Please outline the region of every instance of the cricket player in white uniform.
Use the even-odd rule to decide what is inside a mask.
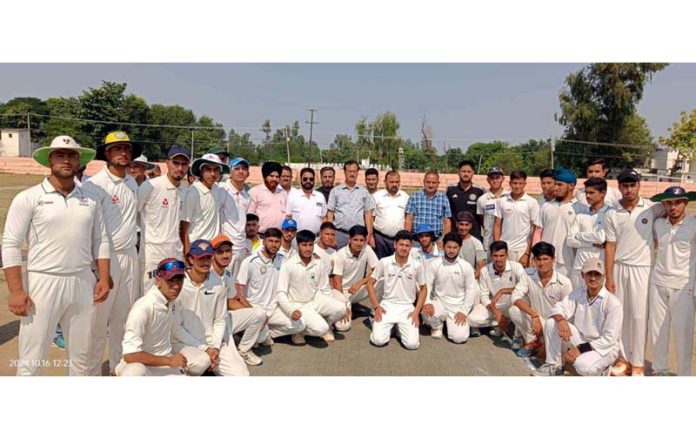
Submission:
[[[90,375],[101,375],[101,366],[108,332],[109,344],[109,368],[112,373],[122,357],[122,344],[126,320],[131,307],[141,295],[140,273],[140,262],[136,248],[137,238],[137,197],[138,187],[134,178],[126,172],[133,156],[140,156],[142,147],[131,142],[126,132],[116,131],[107,134],[103,143],[97,149],[96,159],[106,161],[107,165],[83,184],[82,188],[101,204],[104,222],[111,244],[111,254],[110,271],[113,282],[113,288],[107,300],[96,306],[92,332],[93,340],[91,350]]]
[[[340,299],[346,303],[346,314],[345,318],[336,323],[336,330],[341,331],[348,331],[351,327],[351,305],[367,298],[367,283],[373,270],[378,262],[377,256],[367,243],[368,229],[361,225],[355,225],[349,229],[349,244],[337,251],[332,257],[333,267],[331,281],[334,290],[340,292]],[[380,290],[377,295],[382,295]]]
[[[331,277],[333,266],[333,256],[336,252],[335,246],[336,244],[336,229],[334,224],[330,222],[325,222],[321,225],[318,238],[314,248],[314,253],[320,257],[327,269],[327,274]]]
[[[427,294],[426,278],[424,265],[410,254],[412,238],[408,231],[402,230],[397,233],[394,239],[395,249],[394,255],[380,259],[368,282],[368,295],[374,311],[374,320],[370,337],[370,342],[379,347],[387,345],[393,328],[396,324],[400,339],[404,347],[409,350],[418,349],[420,345],[419,334],[419,315],[423,307]],[[375,283],[380,280],[384,280],[384,297],[379,301],[375,288]]]
[[[516,354],[520,357],[529,357],[539,353],[542,346],[544,321],[551,316],[551,310],[555,304],[566,298],[573,290],[569,279],[554,269],[556,252],[553,245],[542,241],[534,245],[532,252],[537,269],[531,275],[527,275],[526,281],[520,281],[516,286],[511,295],[511,302],[521,310],[523,318],[519,326],[525,341],[524,345]]]
[[[251,255],[252,248],[247,244],[246,237],[246,221],[250,198],[247,185],[245,183],[249,175],[249,162],[240,156],[229,160],[230,175],[229,179],[220,185],[227,193],[230,198],[226,198],[225,207],[225,215],[223,223],[223,233],[231,238],[233,245],[232,273],[235,278],[243,259]],[[226,213],[227,209],[232,207],[230,200],[234,205],[236,214]]]
[[[227,310],[227,292],[224,284],[219,276],[211,272],[214,252],[211,242],[200,239],[192,242],[186,259],[191,267],[185,278],[181,292],[177,300],[174,314],[175,319],[172,329],[172,346],[174,351],[182,353],[187,359],[187,374],[197,376],[209,371],[221,376],[248,376],[249,372],[245,363],[236,348],[233,341],[225,339]]]
[[[487,252],[491,244],[494,240],[493,235],[493,230],[495,223],[498,200],[504,195],[503,184],[505,178],[502,170],[498,167],[491,167],[487,173],[487,180],[489,187],[489,191],[480,196],[477,201],[477,214],[483,217],[483,241],[482,243]]]
[[[34,159],[43,166],[50,168],[50,175],[39,184],[21,192],[14,198],[9,208],[2,240],[2,258],[9,292],[8,303],[10,312],[20,317],[18,366],[16,375],[40,375],[46,363],[56,326],[59,322],[64,333],[70,375],[88,375],[90,354],[92,346],[92,322],[95,305],[108,299],[110,287],[109,282],[110,244],[103,221],[101,205],[75,184],[75,176],[79,167],[86,165],[96,155],[93,150],[80,147],[72,137],[58,135],[49,146],[38,149],[33,154]],[[26,283],[22,277],[22,246],[26,238],[28,242],[27,273]],[[98,273],[98,281],[90,269],[95,259]]]
[[[330,286],[326,267],[319,257],[314,254],[314,246],[315,234],[308,230],[303,230],[297,233],[297,239],[298,252],[282,264],[277,284],[277,303],[283,312],[294,321],[301,319],[306,327],[304,334],[312,336],[322,337],[327,343],[331,343],[335,340],[329,325],[345,317],[346,311],[345,303],[332,297],[332,291]],[[293,338],[293,342],[302,345],[304,341],[303,334],[296,334]]]
[[[513,171],[510,176],[510,183],[511,192],[502,196],[498,202],[496,210],[496,221],[494,227],[493,236],[495,241],[502,240],[508,243],[508,255],[510,260],[519,262],[526,268],[529,264],[529,258],[532,240],[536,228],[541,226],[539,218],[539,204],[536,200],[524,192],[527,176],[524,171]]]
[[[301,334],[306,328],[299,316],[294,319],[286,315],[278,305],[277,300],[276,288],[280,270],[284,257],[278,253],[282,236],[280,229],[272,227],[267,229],[261,250],[242,261],[236,282],[237,297],[242,297],[255,308],[263,309],[267,320],[267,325],[262,328],[258,341],[267,346],[273,345],[273,339],[281,336],[292,335],[296,344],[305,344]]]
[[[199,181],[194,182],[186,193],[181,221],[180,231],[185,253],[187,253],[190,242],[201,239],[210,241],[222,232],[223,214],[223,205],[228,194],[218,184],[221,174],[230,172],[228,166],[222,162],[216,154],[205,154],[201,158],[194,160],[191,166],[191,172],[194,176],[199,177]]]
[[[431,336],[435,339],[441,339],[443,331],[443,326],[446,322],[448,338],[453,342],[459,344],[467,341],[470,334],[470,327],[468,319],[479,293],[474,274],[473,267],[459,256],[461,239],[457,233],[448,233],[443,237],[444,256],[436,259],[431,265],[433,279],[428,286],[428,291],[423,310],[425,323],[431,326]]]
[[[179,230],[185,196],[189,187],[186,178],[190,161],[189,151],[181,146],[173,146],[168,150],[167,159],[167,175],[146,180],[138,189],[138,211],[140,215],[141,237],[142,235],[141,254],[144,247],[143,280],[143,291],[149,290],[154,284],[154,273],[159,262],[166,258],[175,258],[184,262],[183,244],[180,237]]]
[[[429,268],[436,258],[442,257],[443,253],[439,246],[434,243],[435,239],[434,231],[429,224],[423,223],[418,226],[415,233],[414,233],[420,245],[420,247],[410,249],[410,256],[423,265],[426,284],[427,284],[432,280],[431,276],[432,270]]]
[[[155,279],[156,285],[152,286],[132,307],[127,318],[125,334],[122,345],[123,357],[115,369],[115,375],[120,376],[183,376],[188,365],[186,357],[180,353],[172,353],[171,340],[171,333],[174,322],[174,313],[175,301],[179,295],[183,285],[185,273],[185,263],[174,258],[169,258],[161,261],[158,265]]]
[[[297,253],[297,246],[295,240],[297,234],[298,224],[294,219],[284,219],[281,226],[282,238],[279,253],[286,260],[287,260]]]
[[[602,178],[593,177],[584,181],[585,195],[589,205],[589,210],[578,212],[570,229],[566,242],[568,246],[576,249],[575,259],[573,263],[570,279],[574,289],[585,284],[581,274],[582,267],[586,261],[593,257],[605,261],[604,248],[606,239],[605,230],[605,216],[612,207],[603,203],[607,187],[606,180]]]
[[[606,182],[607,174],[609,170],[604,159],[597,159],[592,161],[587,165],[586,172],[587,179],[595,177],[604,179]],[[605,197],[605,204],[613,208],[617,207],[622,196],[621,191],[615,187],[611,186],[607,184],[607,189]],[[579,188],[576,193],[576,198],[579,203],[588,206],[588,201],[585,195],[585,188]]]
[[[655,204],[639,195],[640,185],[640,175],[634,170],[628,169],[621,172],[617,178],[623,197],[616,208],[608,213],[605,219],[606,245],[605,251],[606,263],[606,288],[617,295],[623,306],[623,317],[622,337],[623,357],[612,370],[613,375],[644,376],[644,357],[646,344],[648,317],[648,295],[649,281],[652,259],[651,249],[653,245],[653,224],[655,219],[664,213],[661,204]]]
[[[493,336],[498,336],[508,332],[509,321],[515,322],[515,332],[512,336],[512,349],[517,352],[524,344],[520,329],[523,324],[523,317],[520,309],[512,304],[511,295],[518,283],[525,281],[527,277],[525,270],[519,262],[508,260],[508,250],[506,242],[496,241],[490,245],[491,263],[487,264],[485,268],[481,270],[479,278],[480,302],[476,302],[468,318],[469,325],[475,330],[481,328],[496,327],[488,333]]]
[[[243,333],[238,346],[238,351],[246,363],[251,366],[261,365],[263,361],[252,350],[260,336],[260,332],[266,323],[266,312],[261,308],[252,306],[243,295],[238,293],[234,283],[231,267],[233,248],[232,242],[226,235],[219,235],[211,242],[215,251],[213,260],[212,271],[221,278],[224,284],[227,297],[227,308],[229,312],[228,327],[232,334]]]
[[[656,248],[656,258],[650,279],[649,300],[649,338],[652,346],[653,356],[652,366],[654,375],[669,375],[669,362],[670,330],[673,330],[677,362],[677,373],[681,376],[691,376],[692,370],[694,319],[696,300],[694,293],[696,273],[696,217],[686,215],[687,202],[696,200],[696,192],[686,192],[682,187],[674,186],[650,199],[655,202],[661,202],[667,214],[667,218],[657,218],[654,225]]]
[[[565,276],[570,275],[575,258],[575,249],[566,243],[571,227],[578,212],[585,211],[585,208],[574,199],[573,193],[576,183],[576,176],[572,171],[562,168],[557,168],[554,173],[555,183],[555,200],[545,203],[540,210],[540,219],[542,230],[541,241],[550,243],[557,249],[555,270]]]
[[[603,287],[604,263],[597,258],[590,258],[583,264],[582,275],[586,285],[575,289],[563,300],[552,307],[550,318],[546,320],[544,332],[546,351],[546,363],[531,374],[538,376],[548,376],[563,375],[563,359],[568,364],[572,364],[579,375],[584,376],[607,375],[610,367],[619,356],[621,342],[622,306],[617,298]]]

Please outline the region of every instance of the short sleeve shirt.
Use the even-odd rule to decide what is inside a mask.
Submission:
[[[425,285],[426,282],[423,265],[411,256],[403,267],[396,262],[395,255],[393,255],[380,260],[371,276],[376,280],[384,279],[384,293],[382,302],[407,305],[415,302],[420,286]]]
[[[346,184],[340,184],[333,188],[330,194],[327,209],[334,212],[334,224],[337,229],[346,231],[355,225],[360,225],[365,226],[364,215],[365,211],[370,211],[374,210],[375,204],[372,196],[365,187],[356,184],[353,188],[349,188]]]
[[[419,225],[428,224],[434,231],[437,239],[443,234],[443,219],[452,217],[449,200],[443,193],[437,192],[432,196],[428,196],[424,190],[419,190],[410,197],[406,209],[406,213],[413,215],[413,229],[415,230]]]

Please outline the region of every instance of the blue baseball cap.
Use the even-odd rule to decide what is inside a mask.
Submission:
[[[430,225],[426,223],[422,224],[420,224],[416,229],[415,234],[418,235],[428,233],[435,234],[434,231]]]
[[[282,228],[283,230],[292,228],[296,229],[298,228],[297,223],[294,219],[285,219],[282,224]]]
[[[554,180],[557,181],[569,184],[576,184],[577,178],[574,172],[569,169],[565,168],[557,168],[554,172]]]
[[[249,162],[245,159],[240,157],[237,157],[230,159],[229,164],[230,169],[232,169],[237,166],[242,165],[248,168],[250,167]]]
[[[191,243],[189,250],[187,255],[195,258],[199,258],[209,256],[214,256],[215,253],[214,248],[211,242],[207,240],[202,239],[198,239]]]
[[[176,145],[173,145],[168,151],[167,155],[167,159],[171,159],[176,156],[182,156],[190,160],[190,154],[189,150],[180,146]]]

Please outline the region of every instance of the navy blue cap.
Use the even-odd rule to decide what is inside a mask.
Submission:
[[[619,174],[617,178],[618,183],[627,182],[639,182],[641,179],[640,175],[633,169],[623,169]]]
[[[189,150],[180,146],[176,145],[173,145],[169,150],[167,155],[167,159],[170,159],[178,155],[179,155],[183,156],[189,160],[190,160],[190,154]]]
[[[198,239],[191,243],[187,256],[188,255],[195,258],[199,258],[207,256],[214,256],[215,253],[214,248],[211,242],[207,240],[202,239]]]
[[[656,195],[649,199],[654,202],[659,202],[667,200],[676,199],[687,199],[688,201],[692,201],[696,200],[696,192],[688,192],[683,188],[679,186],[671,186],[666,189],[663,193]]]

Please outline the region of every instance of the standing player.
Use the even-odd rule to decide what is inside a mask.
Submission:
[[[556,198],[555,173],[553,169],[545,169],[540,172],[539,178],[542,191],[542,198],[539,203],[541,207],[548,202],[554,201]]]
[[[450,204],[451,214],[451,218],[456,218],[459,212],[468,211],[474,217],[474,221],[471,234],[479,240],[482,238],[481,227],[483,223],[483,216],[477,212],[477,203],[479,198],[484,195],[484,190],[471,182],[475,173],[474,169],[474,162],[467,160],[462,160],[458,166],[458,172],[459,180],[458,184],[447,188],[446,195]]]
[[[138,187],[133,177],[127,174],[127,169],[134,153],[139,156],[142,148],[132,143],[125,132],[116,131],[108,134],[103,143],[97,149],[96,159],[107,161],[106,167],[82,184],[83,190],[99,201],[102,209],[105,227],[111,243],[111,253],[110,272],[114,285],[108,299],[96,306],[93,324],[90,370],[90,375],[99,375],[108,332],[109,344],[109,366],[112,373],[122,357],[122,344],[126,320],[131,307],[140,296],[139,258],[136,247],[137,239],[137,228],[136,224]]]
[[[606,217],[606,288],[617,296],[623,305],[623,322],[622,333],[623,357],[612,370],[613,375],[644,376],[644,358],[646,342],[648,318],[648,294],[650,271],[652,260],[651,250],[654,236],[653,229],[654,219],[664,213],[660,204],[656,205],[640,196],[640,176],[635,170],[627,169],[620,173],[617,179],[623,197],[616,208],[610,211]]]
[[[393,328],[396,324],[403,347],[409,350],[419,349],[419,316],[427,295],[427,289],[424,268],[420,262],[410,256],[412,238],[409,232],[402,230],[395,237],[395,254],[379,261],[368,282],[368,295],[375,315],[370,338],[371,343],[379,347],[387,345]],[[380,280],[384,281],[384,294],[382,299],[378,300],[374,284]]]
[[[607,174],[609,170],[604,159],[597,159],[592,161],[587,165],[586,172],[586,176],[588,179],[593,177],[607,179]],[[605,204],[613,208],[618,207],[619,201],[622,197],[621,191],[615,187],[607,185],[607,190],[605,198]],[[588,202],[585,196],[585,188],[580,188],[576,193],[576,197],[579,203],[584,205],[588,205]]]
[[[456,225],[457,233],[461,240],[459,257],[469,263],[476,272],[476,278],[478,278],[480,269],[485,265],[485,252],[482,244],[477,238],[471,235],[471,231],[475,223],[475,219],[471,213],[467,211],[462,211],[458,213]]]
[[[382,258],[392,255],[394,250],[394,242],[393,238],[397,232],[404,228],[405,218],[405,210],[408,203],[409,195],[400,188],[400,176],[398,172],[394,170],[390,170],[385,175],[385,189],[381,189],[372,195],[375,203],[374,218],[374,225],[375,251],[378,258]]]
[[[487,252],[493,240],[493,232],[496,216],[495,217],[498,200],[504,193],[503,187],[504,177],[503,171],[498,167],[491,167],[487,173],[487,181],[489,185],[489,191],[483,194],[477,201],[477,215],[483,218],[482,227],[483,245]]]
[[[75,176],[79,167],[92,160],[95,154],[93,150],[80,147],[70,136],[58,136],[46,147],[36,150],[32,156],[39,164],[50,168],[50,175],[39,184],[21,192],[14,198],[8,211],[2,242],[2,258],[9,292],[8,303],[10,312],[20,317],[18,366],[16,375],[41,375],[44,360],[48,358],[49,350],[56,326],[60,322],[65,338],[70,375],[87,375],[92,342],[92,324],[94,305],[105,301],[109,294],[109,273],[110,243],[102,218],[101,205],[75,184]],[[22,247],[25,237],[28,242],[26,291],[22,279]],[[90,266],[96,260],[99,278],[96,282]]]
[[[539,205],[537,201],[524,192],[527,176],[524,171],[513,171],[510,175],[510,184],[511,192],[503,195],[498,203],[496,211],[496,220],[493,233],[495,241],[502,240],[507,242],[509,250],[509,259],[520,262],[524,267],[528,267],[531,246],[535,228],[541,226],[539,219]]]
[[[470,334],[470,327],[468,319],[477,298],[478,290],[473,269],[470,265],[459,257],[461,239],[455,232],[444,235],[444,256],[435,260],[431,266],[433,273],[433,278],[428,287],[429,292],[423,307],[423,314],[426,323],[432,327],[431,336],[435,339],[440,339],[442,335],[444,322],[447,326],[448,338],[458,344],[466,342]]]
[[[649,301],[649,330],[650,340],[653,347],[653,371],[655,375],[669,375],[669,362],[670,330],[673,329],[679,376],[691,376],[695,305],[694,292],[696,264],[696,217],[685,215],[688,202],[696,200],[696,192],[686,192],[682,187],[674,186],[650,199],[655,202],[661,202],[667,214],[667,218],[657,218],[654,225],[656,246],[656,259],[650,280]]]
[[[246,224],[247,210],[249,205],[250,199],[247,187],[245,182],[249,175],[249,164],[244,158],[235,158],[230,161],[230,178],[221,184],[221,188],[225,191],[226,195],[222,210],[223,215],[222,228],[222,233],[230,237],[233,244],[234,258],[233,256],[231,270],[233,275],[237,274],[241,261],[251,253],[251,249],[246,244]]]

